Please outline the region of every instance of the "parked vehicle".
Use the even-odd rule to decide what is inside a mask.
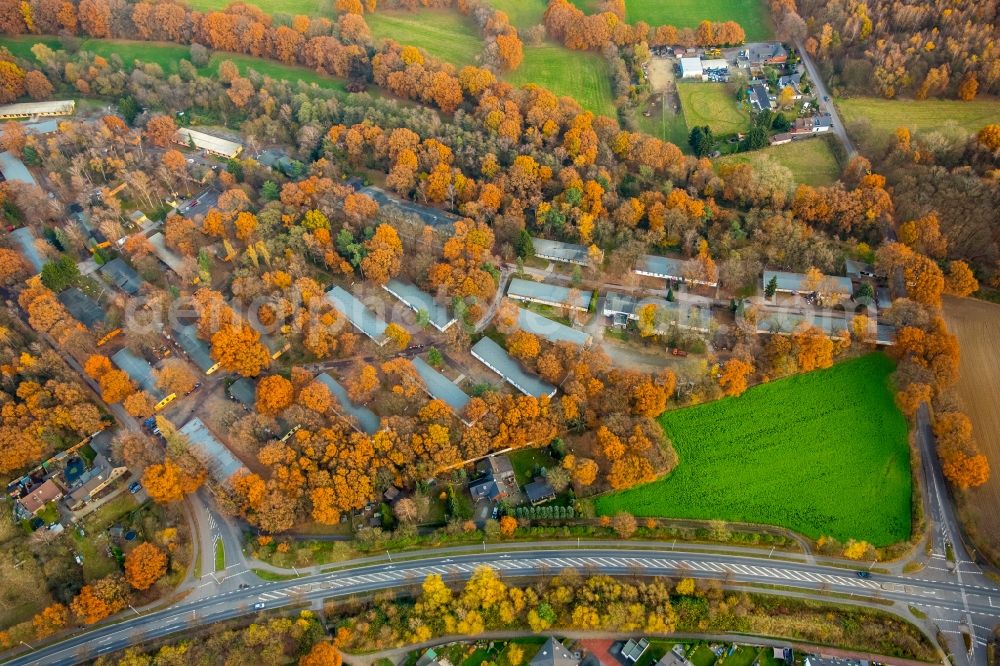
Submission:
[[[671,349],[671,353],[673,356],[684,357],[688,356],[688,352],[676,347]]]
[[[139,492],[142,488],[140,482],[134,480],[128,487],[128,489],[131,494],[135,494]]]

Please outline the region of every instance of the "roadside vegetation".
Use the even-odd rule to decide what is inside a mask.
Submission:
[[[834,367],[753,387],[742,396],[669,412],[659,418],[681,461],[673,473],[655,482],[596,499],[597,512],[608,516],[624,510],[640,516],[712,519],[781,525],[816,539],[824,536],[843,541],[857,539],[882,547],[909,538],[911,485],[906,421],[894,403],[888,380],[894,364],[881,353],[839,363]]]

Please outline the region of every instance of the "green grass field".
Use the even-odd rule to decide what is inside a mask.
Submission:
[[[750,122],[748,113],[739,106],[737,100],[729,92],[724,83],[678,83],[677,87],[687,127],[708,125],[716,136],[729,135],[749,130]]]
[[[328,0],[269,0],[265,2],[261,0],[250,0],[247,4],[259,7],[267,14],[272,15],[283,13],[291,15],[325,16],[334,17],[333,7],[334,3]],[[194,9],[204,12],[224,9],[230,2],[230,0],[186,0],[186,4]]]
[[[706,19],[717,22],[731,20],[740,23],[746,34],[747,41],[756,41],[768,39],[773,36],[773,29],[765,4],[762,0],[625,0],[627,19],[631,24],[642,20],[653,26],[668,24],[680,28],[697,26],[701,21]],[[599,4],[599,0],[573,0],[575,4],[585,11],[593,12]]]
[[[546,0],[490,0],[489,4],[507,14],[510,23],[520,31],[542,23],[542,18],[547,6]]]
[[[634,117],[640,131],[663,140],[673,143],[685,153],[689,153],[691,149],[688,142],[689,132],[683,113],[656,113],[650,117],[646,117],[637,112]]]
[[[471,23],[455,11],[445,10],[423,10],[415,12],[397,12],[381,11],[364,16],[375,39],[392,39],[403,45],[411,45],[424,49],[428,54],[459,66],[475,63],[477,56],[482,48],[482,42]]]
[[[136,60],[160,65],[166,73],[177,73],[180,59],[190,59],[190,52],[188,47],[167,43],[115,40],[88,39],[82,42],[80,48],[105,58],[117,54],[128,67]],[[279,80],[295,82],[300,80],[308,84],[314,83],[323,88],[345,90],[344,80],[323,75],[304,67],[287,65],[271,60],[224,52],[214,52],[208,66],[199,69],[199,73],[205,76],[214,76],[218,70],[219,63],[225,60],[232,60],[244,76],[250,67],[263,75]],[[62,48],[59,38],[28,36],[0,38],[0,45],[7,47],[14,55],[26,59],[35,60],[30,48],[41,41],[54,50]]]
[[[224,571],[226,567],[226,560],[224,542],[220,539],[215,540],[214,557],[215,560],[214,564],[216,572]]]
[[[745,395],[665,413],[659,419],[681,458],[677,469],[668,476],[649,484],[599,497],[595,506],[601,515],[627,510],[635,515],[748,522],[783,526],[815,539],[825,534],[841,540],[862,539],[881,546],[905,540],[909,536],[911,519],[911,483],[906,421],[895,405],[888,381],[894,365],[884,354],[873,354],[838,364],[830,369],[796,376],[751,388]]]
[[[1000,122],[1000,100],[994,99],[965,102],[958,100],[924,100],[920,101],[904,99],[889,100],[877,98],[837,99],[837,107],[844,117],[845,124],[850,127],[851,123],[866,119],[875,129],[893,132],[902,125],[916,131],[938,128],[945,124],[953,122],[970,132],[977,132],[986,124]]]
[[[789,144],[768,147],[757,151],[727,155],[717,160],[718,164],[733,163],[750,163],[764,156],[790,169],[795,178],[795,183],[816,186],[830,185],[839,177],[841,170],[827,140],[823,138],[814,138],[806,140],[794,141]]]
[[[569,50],[560,46],[547,44],[540,46],[525,46],[524,51],[524,60],[518,69],[507,76],[508,81],[516,85],[535,83],[550,90],[556,95],[572,97],[584,108],[599,114],[615,116],[609,73],[605,60],[596,53]]]

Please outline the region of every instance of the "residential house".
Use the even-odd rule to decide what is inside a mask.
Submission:
[[[537,282],[518,278],[513,278],[508,288],[507,296],[515,300],[537,303],[554,307],[575,309],[584,312],[588,310],[592,295],[592,291],[583,291],[562,286]]]
[[[558,640],[550,636],[529,662],[529,666],[578,666],[580,663],[580,658],[572,653]]]
[[[19,182],[31,185],[37,185],[37,182],[20,158],[8,151],[0,152],[0,175],[4,181],[13,182]]]
[[[44,266],[45,260],[38,248],[37,243],[37,239],[31,228],[24,226],[16,229],[9,234],[12,240],[17,246],[20,253],[29,267],[33,270],[33,274],[38,275]]]
[[[717,282],[708,280],[692,279],[686,275],[692,273],[687,268],[688,261],[682,259],[655,255],[641,255],[638,260],[633,272],[640,275],[654,277],[667,280],[671,282],[688,282],[698,285],[713,287],[717,287]]]
[[[120,256],[107,263],[101,267],[100,271],[103,276],[115,286],[128,295],[134,295],[138,293],[143,283],[142,279],[135,270],[130,267]]]
[[[468,395],[445,376],[433,368],[418,356],[412,359],[412,365],[422,381],[426,391],[431,398],[440,400],[449,406],[456,415],[468,425],[471,425],[464,417],[464,411],[470,400]]]
[[[543,477],[536,477],[535,479],[524,486],[524,491],[531,505],[537,504],[556,498],[556,493],[548,480]]]
[[[256,388],[253,380],[243,377],[232,384],[225,390],[230,399],[240,403],[246,408],[251,408],[255,405],[256,397]]]
[[[800,100],[803,96],[801,89],[801,73],[796,72],[795,74],[782,76],[778,78],[778,82],[777,87],[779,92],[783,91],[786,87],[791,87],[793,92],[793,100]]]
[[[317,380],[326,385],[340,406],[340,410],[349,420],[353,419],[352,424],[356,423],[355,427],[369,435],[375,434],[380,429],[380,419],[373,411],[361,405],[357,405],[351,401],[345,388],[331,376],[325,372],[316,376]]]
[[[488,499],[494,501],[504,498],[516,492],[517,484],[512,464],[507,456],[499,455],[497,456],[490,456],[482,463],[485,469],[481,478],[471,484],[469,490],[474,500]]]
[[[584,245],[568,243],[532,237],[532,243],[535,256],[546,260],[583,266],[587,266],[589,261],[588,250]]]
[[[580,346],[588,345],[592,337],[584,331],[570,327],[523,308],[518,308],[517,325],[519,329],[536,335],[554,343],[567,342]]]
[[[765,110],[771,110],[776,105],[773,98],[769,93],[767,86],[762,83],[757,83],[750,87],[748,96],[751,108],[755,112],[759,112]]]
[[[105,321],[106,315],[105,310],[95,301],[75,287],[71,287],[58,294],[57,298],[60,302],[74,318],[86,327],[91,330]]]
[[[60,499],[63,495],[63,490],[50,478],[35,487],[25,495],[21,497],[18,501],[23,510],[31,515],[35,515],[40,511],[50,502]]]
[[[219,363],[212,358],[210,344],[198,337],[198,327],[194,324],[183,326],[176,323],[173,327],[173,339],[186,355],[201,371],[207,375],[214,373],[219,368]]]
[[[190,444],[189,449],[205,466],[214,479],[220,483],[226,483],[238,472],[244,467],[241,461],[235,457],[227,447],[217,439],[200,418],[195,417],[178,430],[178,433],[184,435]]]
[[[832,117],[828,114],[824,114],[802,118],[798,118],[794,121],[792,129],[792,134],[812,134],[828,132],[832,129]]]
[[[644,637],[637,641],[633,639],[626,641],[621,650],[621,655],[626,662],[636,663],[649,646],[649,640]]]
[[[66,497],[67,506],[74,511],[78,511],[91,502],[103,491],[109,487],[114,481],[126,474],[128,470],[125,466],[112,466],[108,460],[102,455],[98,455],[93,464],[77,481]]]
[[[326,293],[326,297],[336,310],[342,314],[353,326],[381,347],[389,340],[385,333],[388,324],[367,307],[351,293],[338,286],[334,286]]]

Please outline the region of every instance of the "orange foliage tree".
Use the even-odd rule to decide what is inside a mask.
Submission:
[[[182,500],[184,496],[193,492],[200,486],[204,479],[204,474],[193,477],[184,473],[180,467],[168,457],[162,464],[152,465],[147,468],[142,479],[143,485],[152,499],[162,504],[170,503]]]
[[[748,379],[752,374],[754,369],[752,365],[739,359],[733,358],[726,363],[719,377],[719,383],[723,390],[725,396],[739,396],[747,389],[748,383]]]
[[[260,341],[260,334],[244,321],[237,324],[228,324],[219,329],[211,338],[211,351],[213,359],[219,362],[223,369],[240,374],[246,377],[255,377],[270,365],[271,357],[269,351]]]
[[[292,383],[281,375],[270,375],[261,379],[257,386],[256,399],[256,410],[262,414],[272,416],[279,414],[290,406],[294,399],[294,389]]]
[[[379,284],[384,284],[400,271],[403,252],[403,247],[397,232],[394,228],[386,224],[380,224],[372,238],[365,242],[367,254],[362,260],[360,265],[363,273],[367,278]]]
[[[124,566],[126,579],[131,586],[138,590],[146,590],[154,584],[165,575],[167,566],[167,555],[158,547],[154,543],[144,542],[126,554]]]

